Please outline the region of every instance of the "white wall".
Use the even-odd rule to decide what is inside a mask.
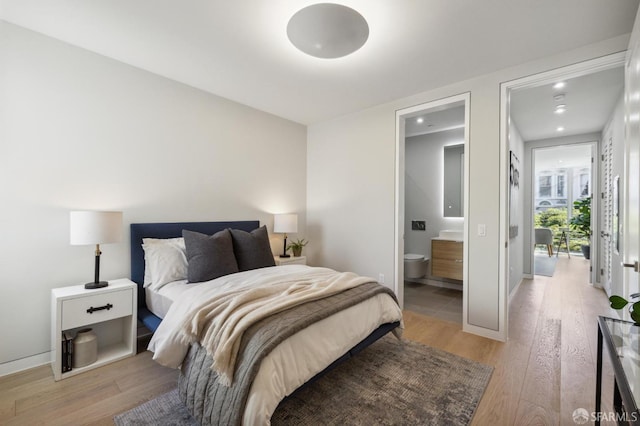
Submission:
[[[509,223],[516,223],[518,227],[518,235],[509,240],[509,295],[513,291],[523,278],[524,235],[530,229],[524,225],[524,189],[523,180],[527,178],[523,173],[524,151],[524,142],[515,123],[511,120],[509,124],[509,148],[514,152],[520,163],[519,167],[520,179],[520,183],[517,189],[517,194],[514,198],[514,204],[515,208],[510,210],[509,215],[511,219]]]
[[[250,108],[0,21],[0,186],[2,238],[0,260],[0,374],[19,364],[26,367],[46,357],[50,347],[50,288],[85,283],[93,278],[93,247],[69,246],[68,211],[74,209],[111,209],[124,211],[125,234],[123,243],[103,246],[101,279],[129,277],[128,223],[139,222],[258,219],[272,228],[272,213],[298,211],[301,231],[297,236],[305,236],[306,180],[306,127]],[[281,240],[273,241],[274,251],[281,250]]]
[[[499,330],[500,312],[505,313],[500,305],[499,260],[504,241],[499,241],[500,194],[500,157],[499,86],[502,82],[626,49],[628,37],[624,36],[576,50],[443,87],[310,126],[308,130],[308,227],[310,239],[322,242],[307,252],[313,261],[332,267],[377,277],[378,272],[393,278],[394,268],[394,223],[395,111],[401,109],[466,92],[471,92],[469,157],[470,165],[469,212],[468,223],[469,234],[468,290],[468,324],[487,331],[487,336]],[[476,233],[479,224],[486,224],[486,237],[480,237]],[[394,283],[387,278],[386,284],[393,288]]]
[[[464,143],[464,128],[427,134],[406,138],[405,145],[405,253],[413,253],[422,254],[430,258],[431,254],[431,238],[437,237],[440,230],[447,229],[462,230],[464,218],[448,218],[443,216],[443,151],[445,146]],[[426,220],[426,231],[411,230],[411,220]]]

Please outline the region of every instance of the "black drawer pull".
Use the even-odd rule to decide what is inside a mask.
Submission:
[[[113,305],[109,303],[105,305],[97,308],[91,307],[88,310],[87,308],[87,313],[91,314],[94,312],[102,310],[109,310],[114,307],[113,306]]]

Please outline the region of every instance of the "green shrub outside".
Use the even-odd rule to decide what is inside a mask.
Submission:
[[[567,210],[565,209],[549,208],[547,210],[536,212],[534,219],[534,224],[536,228],[548,228],[553,231],[554,251],[557,249],[561,234],[562,233],[561,228],[569,228]],[[569,230],[569,243],[569,248],[571,252],[581,252],[581,245],[589,244],[589,239],[579,236],[574,232]],[[536,248],[545,252],[546,252],[546,248],[538,247]],[[561,250],[565,250],[565,244],[563,241]]]

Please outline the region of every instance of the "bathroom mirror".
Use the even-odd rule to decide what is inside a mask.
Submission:
[[[444,189],[443,193],[444,217],[463,217],[464,207],[464,144],[444,146],[444,164],[443,175]]]

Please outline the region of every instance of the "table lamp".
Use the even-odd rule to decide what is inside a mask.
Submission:
[[[297,233],[297,214],[275,214],[274,217],[274,233],[284,233],[284,239],[283,254],[279,256],[282,258],[286,258],[290,257],[286,252],[287,233]]]
[[[99,281],[100,259],[100,244],[115,243],[121,241],[122,237],[122,212],[88,211],[70,211],[70,245],[91,245],[95,244],[95,270],[94,281],[85,284],[85,289],[95,289],[108,286],[108,281]]]

